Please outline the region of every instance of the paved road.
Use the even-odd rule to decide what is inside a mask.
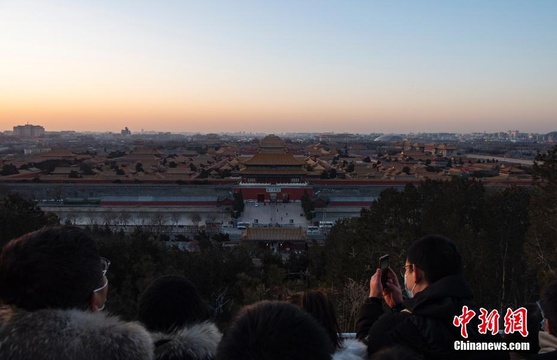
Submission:
[[[246,202],[242,216],[237,220],[239,221],[248,222],[261,225],[274,225],[278,224],[282,226],[299,226],[306,228],[310,223],[306,220],[301,207],[301,202],[281,203],[262,203]]]

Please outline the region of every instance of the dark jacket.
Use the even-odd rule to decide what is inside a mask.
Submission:
[[[422,291],[416,294],[414,298],[405,300],[402,311],[388,311],[384,315],[380,299],[371,298],[362,306],[359,319],[357,323],[357,337],[367,342],[368,346],[368,352],[372,354],[383,348],[402,345],[424,356],[425,359],[508,359],[508,353],[503,351],[491,352],[465,351],[454,351],[454,344],[456,340],[471,341],[502,341],[500,336],[482,335],[477,332],[479,310],[467,326],[468,339],[460,338],[460,328],[453,325],[453,317],[462,315],[462,308],[465,304],[470,308],[476,310],[471,304],[472,292],[468,285],[462,276],[449,276],[435,282]]]
[[[529,358],[531,360],[557,360],[557,350],[554,351],[545,353],[536,354]]]
[[[210,360],[214,358],[219,343],[222,337],[222,333],[218,329],[216,325],[210,322],[204,322],[202,323],[190,325],[177,330],[171,333],[153,333],[152,336],[155,342],[155,360]]]
[[[31,312],[8,306],[0,306],[0,360],[115,360],[149,360],[153,358],[153,347],[151,338],[148,332],[139,324],[123,322],[114,317],[109,317],[102,313],[95,313],[78,310],[57,310],[51,309],[39,310]]]

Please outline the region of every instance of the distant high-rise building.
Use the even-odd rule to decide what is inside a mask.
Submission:
[[[121,135],[124,136],[131,136],[131,132],[126,126],[125,129],[121,130]]]
[[[518,131],[520,130],[509,130],[508,133],[509,139],[512,140],[516,141],[520,132]]]
[[[45,132],[45,130],[43,126],[34,125],[28,124],[25,125],[13,126],[13,136],[26,137],[43,137]]]

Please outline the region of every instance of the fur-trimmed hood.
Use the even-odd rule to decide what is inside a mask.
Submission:
[[[160,360],[209,360],[214,358],[219,344],[222,337],[222,334],[214,323],[210,322],[204,322],[183,327],[169,334],[161,333],[153,333],[152,337],[155,343],[155,359]]]
[[[62,310],[48,309],[29,312],[9,306],[0,306],[0,359],[7,360],[22,360],[26,359],[41,360],[104,360],[108,359],[115,360],[133,359],[138,360],[149,360],[153,358],[153,347],[152,340],[148,332],[140,324],[123,322],[118,319],[99,312],[95,313],[78,310]]]
[[[357,340],[352,339],[348,339],[343,342],[343,347],[337,350],[333,355],[332,360],[363,360],[368,358],[367,345]]]
[[[556,337],[545,331],[540,331],[538,334],[540,349],[539,354],[557,351],[557,337]]]

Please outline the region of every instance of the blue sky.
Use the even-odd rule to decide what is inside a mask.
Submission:
[[[433,131],[505,131],[513,128],[528,132],[547,132],[557,130],[557,1],[156,1],[0,1],[0,131],[24,122],[40,124],[51,130],[73,129],[118,131],[126,126],[133,130],[188,131],[207,132],[245,130],[280,133],[289,131],[386,132]]]

